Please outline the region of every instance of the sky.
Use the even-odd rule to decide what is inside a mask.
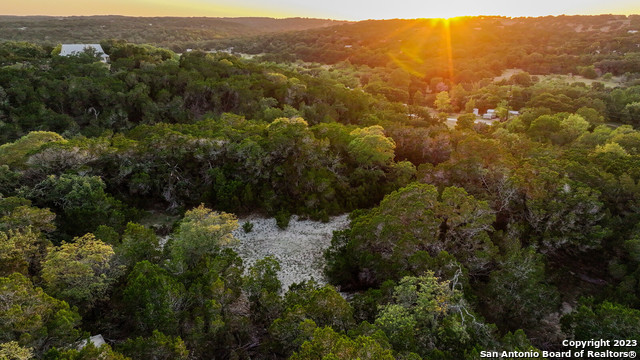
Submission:
[[[536,16],[554,15],[593,14],[640,14],[640,0],[542,0],[522,2],[514,0],[383,0],[202,0],[13,0],[0,0],[0,15],[51,15],[56,16],[89,15],[165,16],[200,16],[219,17],[262,16],[282,18],[287,17],[307,17],[352,20],[401,18],[445,18],[469,15]]]

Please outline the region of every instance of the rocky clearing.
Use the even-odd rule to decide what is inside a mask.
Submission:
[[[323,273],[324,261],[323,253],[330,246],[333,231],[344,229],[349,225],[348,214],[333,217],[326,223],[308,220],[300,220],[293,215],[286,231],[279,229],[274,218],[265,218],[254,216],[239,218],[239,228],[233,232],[239,243],[233,246],[243,260],[247,269],[257,260],[271,255],[278,260],[281,266],[281,270],[278,275],[285,292],[291,284],[314,278],[319,284],[325,284],[326,280]],[[253,223],[253,230],[247,234],[241,227],[246,221]]]

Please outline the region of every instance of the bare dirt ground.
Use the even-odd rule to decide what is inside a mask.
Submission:
[[[268,256],[273,256],[280,262],[281,270],[278,275],[285,292],[291,284],[296,283],[313,278],[321,284],[327,283],[323,272],[324,264],[323,252],[330,246],[333,231],[346,228],[350,223],[347,214],[330,218],[329,222],[325,223],[308,220],[300,220],[293,215],[286,231],[279,229],[274,218],[265,218],[254,216],[239,218],[238,222],[240,226],[233,234],[240,242],[233,246],[245,263],[245,268],[249,268],[255,261]],[[247,233],[242,229],[242,225],[249,220],[254,225],[252,231]]]

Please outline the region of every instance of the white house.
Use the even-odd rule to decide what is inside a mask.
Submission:
[[[91,343],[97,348],[101,347],[102,345],[106,344],[106,343],[102,335],[98,335],[92,336],[88,339],[82,340],[78,345],[77,347],[79,351],[80,350],[87,346],[89,341]]]
[[[96,54],[100,55],[102,62],[107,63],[109,59],[109,56],[105,54],[103,49],[100,44],[62,44],[61,49],[60,56],[71,56],[78,55],[83,53],[89,49],[93,49],[96,53]]]
[[[497,117],[496,112],[495,114],[495,109],[488,109],[486,113],[482,116],[484,120],[485,119],[493,119]]]

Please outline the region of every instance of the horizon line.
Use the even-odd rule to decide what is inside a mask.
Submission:
[[[391,18],[371,18],[354,20],[331,18],[300,16],[286,16],[282,17],[270,16],[253,16],[249,15],[239,16],[183,16],[161,15],[134,15],[112,14],[54,15],[32,14],[22,15],[14,14],[0,14],[0,17],[37,17],[60,18],[85,17],[115,17],[138,18],[182,18],[186,19],[195,18],[224,19],[231,19],[254,18],[282,20],[291,19],[328,20],[332,21],[351,22],[386,20],[407,20],[436,19],[471,18],[494,17],[507,18],[511,19],[528,18],[535,18],[573,16],[593,17],[602,16],[623,16],[627,17],[634,16],[640,16],[640,13],[611,13],[589,14],[566,14],[552,14],[532,16],[522,15],[513,16],[507,15],[490,14],[474,15],[462,15],[445,18],[441,17],[435,17],[429,18],[425,17],[415,18],[401,18],[397,17]]]

